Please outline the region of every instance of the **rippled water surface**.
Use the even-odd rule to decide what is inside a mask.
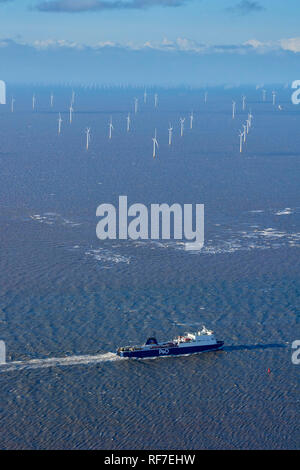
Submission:
[[[81,90],[76,93],[75,112],[72,126],[68,121],[69,90],[55,90],[55,108],[49,108],[49,90],[37,89],[37,110],[30,110],[32,89],[16,89],[15,114],[6,105],[0,108],[0,228],[1,246],[0,269],[0,337],[7,345],[7,364],[0,366],[0,447],[7,449],[222,449],[255,448],[294,449],[299,447],[299,367],[291,363],[291,343],[299,338],[300,152],[300,109],[288,103],[288,92],[280,90],[283,111],[260,101],[260,94],[254,90],[247,90],[248,106],[255,117],[244,153],[240,156],[238,132],[247,115],[239,109],[236,120],[231,120],[231,100],[243,94],[241,90],[211,90],[205,107],[202,92],[180,90],[160,91],[159,108],[155,110],[152,101],[140,107],[139,113],[132,117],[132,131],[126,134],[126,116],[133,108],[133,98],[143,90]],[[205,244],[201,252],[186,252],[181,241],[99,241],[96,236],[96,207],[105,201],[117,205],[119,195],[128,195],[128,203],[205,203]],[[162,340],[199,328],[203,324],[214,330],[218,338],[225,341],[224,350],[191,356],[140,361],[117,358],[114,351],[121,345],[141,343],[152,333]],[[152,138],[156,127],[159,144],[158,159],[152,159]],[[179,116],[187,116],[184,137],[179,136]],[[84,129],[91,127],[90,149],[86,153]],[[168,147],[168,122],[174,126],[173,145]],[[111,115],[114,123],[113,139],[108,140],[108,124]],[[57,136],[58,111],[63,117],[62,134]],[[188,115],[193,108],[195,118],[193,129],[189,130]]]

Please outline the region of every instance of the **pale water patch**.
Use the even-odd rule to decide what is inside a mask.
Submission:
[[[100,268],[105,269],[109,269],[118,264],[122,263],[126,264],[130,264],[132,257],[125,255],[119,253],[120,245],[112,245],[111,249],[105,248],[93,248],[92,246],[88,248],[85,246],[75,245],[67,250],[77,253],[82,257],[87,257],[97,262]],[[118,251],[115,251],[117,247]]]
[[[187,251],[188,255],[212,255],[230,253],[241,251],[276,249],[286,247],[300,247],[300,233],[278,230],[272,227],[264,227],[258,224],[254,225],[248,225],[242,230],[237,230],[233,228],[228,229],[223,227],[219,223],[220,232],[212,238],[204,240],[204,246],[201,250]],[[164,240],[160,241],[152,240],[138,241],[131,242],[135,248],[168,249],[179,250],[185,253],[185,243],[181,241],[171,240]]]
[[[53,212],[46,212],[42,214],[35,214],[31,215],[26,219],[27,221],[32,220],[36,222],[37,222],[48,225],[60,225],[74,227],[81,226],[82,224],[63,217],[63,216],[57,213]]]
[[[107,249],[101,248],[97,248],[99,249],[92,249],[85,251],[85,255],[91,257],[97,261],[99,261],[104,264],[115,265],[113,264],[124,263],[129,264],[131,259],[131,257],[125,256]]]
[[[280,210],[279,211],[274,214],[278,216],[285,215],[291,215],[293,212],[293,210],[289,208],[284,208],[286,209]]]

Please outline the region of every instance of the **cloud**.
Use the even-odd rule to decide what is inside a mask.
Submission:
[[[168,53],[174,53],[178,52],[182,53],[202,55],[207,54],[232,54],[242,54],[256,50],[255,44],[255,40],[249,41],[247,43],[235,45],[225,45],[221,44],[217,45],[210,45],[183,37],[179,37],[174,40],[169,40],[167,37],[160,40],[141,42],[143,43],[133,42],[121,43],[111,40],[99,41],[92,45],[85,44],[74,41],[70,41],[62,39],[56,39],[36,40],[30,43],[18,42],[18,44],[30,47],[37,50],[52,50],[67,49],[93,51],[100,51],[104,49],[114,49],[132,51],[156,51]],[[3,46],[10,44],[3,40]],[[0,44],[1,47],[1,39]]]
[[[88,11],[120,10],[145,9],[157,6],[170,7],[179,7],[191,1],[192,0],[46,0],[38,3],[35,8],[40,11],[47,12],[65,12],[72,13]]]
[[[179,37],[173,40],[166,38],[159,40],[150,40],[142,43],[134,42],[121,43],[116,41],[110,40],[98,41],[91,45],[64,39],[56,39],[36,40],[30,43],[19,40],[7,39],[8,38],[0,39],[0,48],[5,48],[13,45],[18,46],[25,46],[34,50],[43,51],[76,50],[90,52],[99,52],[102,50],[135,51],[157,51],[165,53],[177,53],[198,55],[219,54],[227,55],[230,54],[240,55],[251,54],[266,54],[276,52],[285,52],[300,53],[300,37],[289,38],[285,38],[275,41],[260,41],[254,38],[240,44],[207,44],[183,37]]]
[[[300,37],[297,37],[295,38],[281,39],[280,41],[280,45],[282,49],[286,51],[290,51],[295,53],[299,53],[300,51]]]
[[[265,9],[258,1],[252,0],[241,0],[239,3],[232,7],[228,7],[226,10],[231,13],[235,13],[241,15],[246,15],[255,12],[264,11]]]
[[[245,42],[243,45],[250,46],[259,53],[265,53],[273,51],[283,51],[287,52],[300,53],[300,37],[295,37],[293,38],[284,38],[277,41],[268,41],[262,42],[255,39],[252,39]]]
[[[30,45],[33,47],[38,50],[55,49],[61,48],[76,49],[81,50],[85,49],[86,46],[83,45],[74,41],[49,39],[47,40],[36,40]]]

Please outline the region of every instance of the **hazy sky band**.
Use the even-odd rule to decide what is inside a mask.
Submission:
[[[65,53],[65,61],[70,61],[70,69],[73,69],[72,61],[79,60],[88,62],[97,50],[98,54],[95,60],[98,64],[102,60],[99,54],[105,54],[105,67],[115,70],[114,57],[123,51],[122,60],[130,59],[138,50],[140,65],[133,64],[131,81],[139,74],[138,67],[150,67],[153,59],[153,67],[157,67],[156,76],[160,74],[160,59],[168,54],[170,64],[175,53],[180,53],[174,70],[180,69],[188,63],[187,74],[194,83],[198,79],[191,74],[200,73],[199,80],[205,80],[213,74],[222,74],[229,55],[232,69],[231,81],[238,82],[237,72],[241,67],[242,55],[249,55],[248,70],[249,77],[254,75],[253,67],[257,67],[261,61],[258,56],[255,63],[251,55],[263,55],[268,58],[270,70],[266,74],[267,79],[272,74],[289,77],[296,68],[295,57],[288,57],[291,53],[297,56],[300,51],[300,38],[298,20],[300,16],[300,3],[296,0],[213,0],[53,0],[46,1],[33,0],[0,0],[0,11],[2,22],[0,41],[0,59],[9,61],[7,75],[12,76],[23,53],[28,56],[29,68],[36,69],[39,58],[49,57],[49,65],[61,60]],[[286,71],[281,70],[283,66],[278,62],[284,54]],[[189,58],[184,56],[194,54],[194,62]],[[227,80],[231,77],[226,69]],[[74,60],[69,51],[73,50]]]

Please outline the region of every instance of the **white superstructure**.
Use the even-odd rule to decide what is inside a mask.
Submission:
[[[196,345],[202,346],[200,345],[212,345],[217,343],[215,342],[217,342],[213,333],[213,331],[209,330],[204,326],[203,326],[202,330],[200,330],[194,333],[187,333],[186,335],[182,336],[178,336],[178,337],[174,339],[174,343],[177,343],[180,347]]]

